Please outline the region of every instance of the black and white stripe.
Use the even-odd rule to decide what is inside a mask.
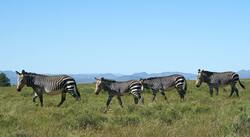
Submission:
[[[98,95],[101,90],[109,91],[108,92],[109,97],[106,104],[108,110],[109,105],[111,101],[114,96],[117,96],[117,98],[121,107],[123,107],[121,97],[122,96],[127,93],[131,93],[134,97],[134,101],[137,105],[140,100],[143,104],[143,98],[141,95],[142,89],[143,91],[143,86],[141,82],[140,81],[132,80],[128,81],[120,82],[113,80],[106,79],[104,78],[100,78],[102,79],[95,78],[96,80],[96,86],[95,93]]]
[[[173,88],[177,89],[178,92],[182,100],[184,97],[186,93],[187,87],[186,80],[184,76],[177,74],[175,74],[173,75],[161,77],[154,77],[143,79],[141,81],[145,87],[151,89],[153,94],[152,101],[154,101],[157,93],[159,90],[162,95],[163,95],[165,100],[167,100],[167,98],[165,94],[165,91],[169,90]]]
[[[138,97],[138,93],[139,95],[143,89],[142,83],[139,81],[132,81],[129,86],[129,90],[132,95],[133,93],[133,95]]]
[[[241,79],[239,79],[239,75],[237,73],[233,73],[232,76],[232,80],[235,84],[236,83]]]
[[[33,98],[34,103],[37,97],[39,97],[41,104],[42,107],[43,105],[43,94],[45,93],[51,95],[61,94],[62,96],[61,101],[58,105],[58,106],[62,105],[66,98],[66,93],[70,93],[73,97],[77,99],[77,100],[80,99],[80,94],[78,91],[77,86],[75,80],[71,77],[66,75],[62,75],[52,76],[44,75],[33,73],[28,73],[24,71],[22,71],[22,73],[17,72],[18,76],[18,80],[17,89],[19,92],[25,84],[26,85],[29,87],[33,88],[35,94]]]
[[[141,93],[143,90],[143,86],[141,82],[139,81],[132,81],[129,87],[130,94],[131,93],[134,97],[134,103],[137,104],[138,104],[138,102],[140,99],[142,103],[144,103],[143,96],[142,98]]]
[[[175,83],[175,87],[178,88],[182,88],[186,86],[185,83],[186,85],[185,78],[183,76],[179,76],[177,77],[176,78]]]
[[[219,89],[220,86],[224,86],[229,85],[231,86],[231,92],[230,96],[232,96],[235,92],[238,97],[239,95],[238,90],[236,86],[236,85],[238,81],[240,85],[242,88],[246,88],[245,87],[241,82],[239,76],[239,74],[230,71],[226,72],[213,72],[199,69],[198,72],[196,83],[196,86],[199,87],[204,82],[208,84],[210,93],[210,96],[213,96],[213,89],[217,90],[216,91],[217,96],[218,95]]]

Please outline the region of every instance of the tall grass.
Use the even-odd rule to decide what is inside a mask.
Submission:
[[[209,97],[208,87],[204,85],[198,89],[194,85],[194,81],[189,81],[187,94],[185,102],[181,102],[177,92],[174,90],[167,92],[169,103],[166,102],[160,94],[158,94],[155,102],[151,102],[151,92],[145,91],[143,95],[145,99],[145,104],[134,105],[132,96],[126,96],[122,97],[124,105],[123,109],[118,105],[118,101],[114,98],[107,114],[103,113],[105,109],[105,105],[107,98],[107,93],[103,92],[98,96],[93,93],[95,86],[92,84],[84,84],[78,85],[82,97],[80,102],[76,102],[68,93],[65,103],[59,108],[55,107],[60,101],[60,96],[44,96],[44,107],[42,108],[32,102],[32,90],[25,87],[21,93],[17,93],[14,87],[4,88],[0,88],[0,136],[7,137],[58,137],[79,137],[83,136],[104,137],[108,136],[113,137],[117,136],[122,137],[132,136],[139,137],[150,137],[154,136],[165,137],[224,137],[250,137],[250,93],[248,89],[250,89],[250,80],[244,80],[247,90],[240,89],[240,98],[235,97],[229,98],[229,88],[227,93],[220,89],[219,96]]]

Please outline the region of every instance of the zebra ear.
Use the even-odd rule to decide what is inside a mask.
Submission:
[[[20,73],[17,71],[16,70],[16,74],[20,75],[22,73]]]
[[[26,73],[25,72],[25,70],[22,70],[22,74]]]
[[[199,74],[201,71],[199,68],[198,70]]]
[[[95,80],[97,80],[99,79],[95,77]]]
[[[142,84],[144,81],[144,79],[140,78],[139,82],[140,81]]]
[[[104,80],[104,77],[101,77],[101,80]]]

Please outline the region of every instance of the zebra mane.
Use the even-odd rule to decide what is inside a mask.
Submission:
[[[46,76],[48,75],[34,73],[30,72],[25,72],[22,74],[32,76]]]
[[[151,80],[164,78],[169,77],[176,76],[177,77],[181,76],[182,78],[182,75],[177,74],[174,74],[166,76],[161,76],[151,77],[143,79],[140,80]]]
[[[102,81],[113,83],[118,81],[114,80],[102,78],[101,80],[104,80]]]
[[[216,72],[214,72],[203,70],[202,72],[210,76],[211,75],[212,75]]]
[[[151,80],[160,78],[162,77],[149,77],[151,78],[142,79],[145,80]]]

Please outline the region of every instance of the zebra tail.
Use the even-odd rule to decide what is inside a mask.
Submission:
[[[76,91],[77,94],[80,98],[81,96],[79,92],[76,84],[75,83]]]
[[[185,78],[185,85],[184,90],[187,91],[187,82]]]
[[[245,89],[245,87],[241,82],[239,79],[239,83],[242,88]]]

